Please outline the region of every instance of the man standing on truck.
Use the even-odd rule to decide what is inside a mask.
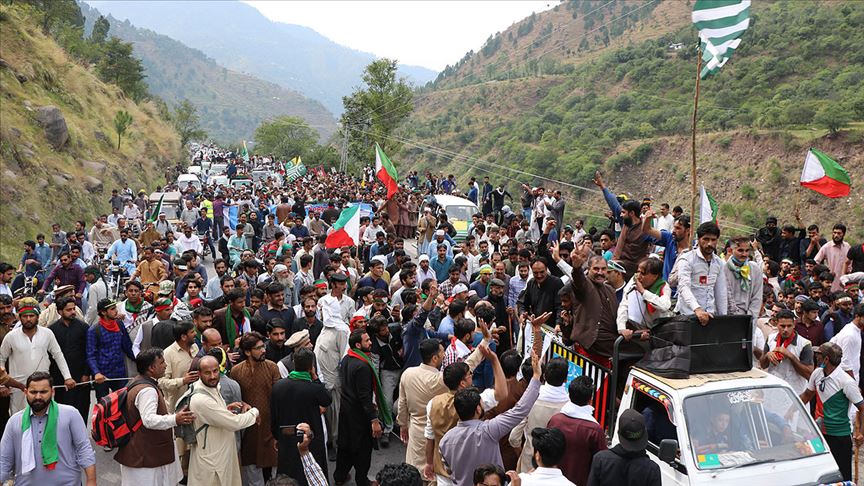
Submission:
[[[799,396],[805,405],[817,394],[823,406],[823,414],[822,431],[826,441],[845,481],[852,480],[852,428],[848,414],[850,402],[857,408],[858,429],[854,436],[855,443],[860,446],[864,440],[862,433],[864,429],[864,399],[856,381],[839,366],[842,359],[842,349],[837,345],[828,341],[814,350],[816,361],[819,365],[811,375],[805,391]]]
[[[769,335],[759,362],[760,367],[769,373],[787,381],[796,393],[801,394],[806,390],[807,382],[813,371],[813,351],[810,341],[795,331],[795,320],[793,312],[787,309],[783,309],[776,313],[777,330]]]
[[[724,262],[714,253],[720,236],[720,228],[714,222],[704,222],[697,229],[698,250],[687,253],[681,256],[677,264],[678,280],[678,298],[676,311],[683,315],[696,315],[701,325],[706,326],[713,315],[726,315],[728,307],[727,283],[724,270]]]

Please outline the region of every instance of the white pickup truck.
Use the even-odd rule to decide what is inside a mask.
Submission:
[[[648,456],[661,467],[662,485],[761,486],[795,486],[829,484],[843,481],[838,468],[818,427],[793,390],[785,381],[757,369],[743,372],[708,374],[694,374],[685,379],[664,378],[634,367],[627,376],[618,415],[629,407],[645,415],[649,435]],[[612,433],[612,446],[618,443],[617,434]]]

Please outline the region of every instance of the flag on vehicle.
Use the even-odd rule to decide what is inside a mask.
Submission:
[[[700,48],[702,52],[703,68],[700,74],[701,80],[715,73],[727,62],[741,42],[740,38],[749,26],[750,20],[750,0],[696,0],[692,14],[692,22],[699,32]]]
[[[148,220],[148,222],[155,222],[162,209],[165,193],[163,192],[159,199],[158,203],[154,207]]]
[[[710,221],[715,223],[717,222],[718,206],[714,198],[706,190],[703,185],[700,189],[700,223],[704,223]]]
[[[339,248],[347,246],[359,246],[360,216],[360,205],[354,205],[343,209],[337,221],[334,223],[332,232],[327,237],[325,243],[325,248]]]
[[[248,150],[246,145],[246,141],[244,140],[242,145],[242,150],[240,155],[245,162],[249,162],[249,157]]]
[[[376,144],[376,173],[377,177],[384,185],[387,189],[387,200],[391,199],[398,191],[398,175],[395,167],[377,143]]]
[[[806,157],[799,184],[830,198],[836,198],[848,196],[850,192],[851,180],[847,171],[829,156],[814,148],[810,148]]]

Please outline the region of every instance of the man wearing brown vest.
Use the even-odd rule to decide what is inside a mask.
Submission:
[[[459,418],[453,405],[454,396],[457,391],[472,386],[473,375],[468,365],[461,360],[445,367],[443,373],[443,381],[448,388],[448,392],[435,396],[427,405],[427,419],[424,435],[426,442],[426,463],[423,470],[424,479],[428,481],[436,480],[439,486],[447,485],[452,483],[442,461],[439,446],[441,438],[451,429],[456,426]],[[481,405],[485,411],[490,410],[506,397],[508,391],[506,378],[500,363],[495,352],[490,350],[485,344],[481,344],[479,349],[484,358],[492,364],[493,372],[495,379],[495,389],[484,390],[481,394]]]
[[[166,367],[162,350],[157,348],[151,348],[140,352],[136,358],[136,365],[139,375],[130,382],[127,402],[129,423],[134,424],[141,420],[141,427],[131,435],[130,441],[119,449],[114,459],[121,464],[121,484],[144,484],[156,486],[175,486],[183,477],[174,442],[173,427],[177,425],[187,425],[193,423],[195,415],[187,409],[182,410],[175,414],[168,414],[164,398],[157,381],[164,375]]]

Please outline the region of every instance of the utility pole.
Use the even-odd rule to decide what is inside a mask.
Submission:
[[[343,173],[347,172],[348,144],[348,130],[346,126],[343,126],[343,140],[341,149],[339,170]]]

